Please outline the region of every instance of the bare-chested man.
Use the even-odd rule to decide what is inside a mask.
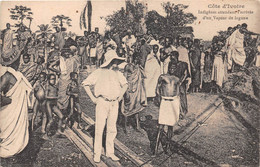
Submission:
[[[159,129],[157,138],[155,154],[157,153],[158,147],[159,142],[161,138],[161,133],[163,130],[163,134],[167,134],[167,140],[166,145],[163,146],[164,151],[166,152],[169,147],[170,141],[172,137],[172,129],[179,119],[180,109],[179,87],[179,78],[173,75],[175,70],[174,66],[170,65],[168,68],[168,72],[169,73],[160,75],[157,86],[156,91],[157,96],[159,96],[161,100],[160,101],[159,117],[158,121],[159,125]]]

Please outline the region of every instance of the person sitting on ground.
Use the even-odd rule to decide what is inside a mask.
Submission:
[[[47,111],[49,119],[49,121],[47,125],[47,132],[46,135],[48,135],[47,133],[48,133],[53,122],[52,113],[53,111],[59,118],[58,126],[57,135],[59,135],[63,134],[61,128],[62,130],[63,119],[64,117],[57,105],[58,95],[58,88],[56,85],[56,78],[55,74],[49,74],[48,77],[48,84],[47,84],[45,93],[46,99],[46,103]],[[49,136],[45,136],[47,137]]]
[[[159,125],[159,128],[156,143],[155,154],[157,153],[158,149],[159,142],[163,136],[167,136],[167,141],[165,145],[163,145],[163,150],[164,148],[165,153],[167,153],[170,146],[170,142],[172,137],[173,126],[178,122],[179,118],[180,110],[180,106],[179,89],[180,79],[177,77],[173,75],[175,70],[175,68],[173,65],[169,64],[168,69],[168,74],[163,74],[159,77],[157,86],[156,90],[157,96],[160,100],[159,117],[158,121]]]
[[[35,121],[38,111],[41,110],[42,112],[42,127],[41,131],[44,135],[46,132],[47,116],[46,107],[45,94],[46,82],[47,74],[45,72],[41,72],[39,79],[35,84],[34,87],[34,95],[36,99],[34,103],[33,110],[32,122],[32,126],[31,127],[32,131],[34,131]]]
[[[68,122],[70,120],[72,115],[73,115],[73,111],[76,109],[78,115],[77,118],[78,124],[77,128],[80,129],[82,129],[81,122],[81,117],[82,113],[79,102],[79,92],[78,77],[78,73],[74,72],[71,72],[70,74],[70,78],[71,82],[68,84],[67,89],[67,90],[66,94],[69,95],[70,107],[70,112],[67,118]]]

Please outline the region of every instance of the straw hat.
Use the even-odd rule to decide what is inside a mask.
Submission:
[[[105,57],[105,62],[100,66],[101,68],[106,67],[114,60],[126,61],[125,60],[125,58],[119,57],[118,56],[115,50],[111,50],[107,51],[108,52],[104,55]]]

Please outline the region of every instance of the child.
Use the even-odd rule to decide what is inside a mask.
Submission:
[[[168,72],[167,74],[163,74],[159,77],[157,86],[156,91],[157,97],[159,96],[161,100],[160,99],[159,120],[158,118],[159,125],[159,129],[157,137],[155,152],[155,154],[157,153],[159,142],[162,138],[163,137],[167,136],[167,144],[163,146],[164,151],[167,153],[170,143],[172,136],[172,131],[173,127],[177,122],[179,120],[180,108],[179,87],[179,78],[173,75],[175,70],[175,67],[170,63],[168,67]],[[165,131],[162,133],[167,135],[165,135],[161,136],[161,131]]]
[[[81,118],[82,112],[80,108],[79,99],[79,91],[78,78],[78,74],[75,72],[71,72],[70,74],[70,78],[71,82],[68,84],[66,94],[70,96],[70,112],[67,119],[70,120],[71,117],[73,113],[75,107],[78,114],[78,129],[82,129],[81,124]]]
[[[38,57],[37,61],[37,65],[35,71],[35,75],[34,75],[32,83],[34,84],[38,80],[41,73],[42,72],[45,70],[44,67],[43,62],[44,64],[44,60],[45,61],[43,57]]]
[[[39,78],[38,82],[35,83],[34,87],[34,91],[35,101],[33,107],[32,125],[32,132],[34,129],[34,124],[36,116],[37,116],[38,110],[42,110],[43,117],[42,124],[42,129],[41,131],[44,135],[46,132],[46,126],[47,120],[45,106],[46,101],[45,100],[45,94],[46,80],[47,74],[45,72],[41,72]]]
[[[59,118],[58,126],[57,135],[61,135],[62,134],[61,127],[62,129],[63,119],[63,115],[60,110],[57,106],[58,93],[58,89],[56,85],[56,78],[55,74],[49,74],[48,77],[48,84],[47,84],[45,93],[46,97],[46,102],[47,112],[49,117],[49,121],[47,126],[48,132],[52,123],[53,123],[52,112],[53,111]]]

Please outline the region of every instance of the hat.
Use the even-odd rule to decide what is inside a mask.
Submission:
[[[109,52],[108,50],[104,56],[105,56],[105,62],[100,66],[101,68],[106,67],[115,59],[123,61],[125,61],[125,58],[119,57],[118,56],[115,50],[109,50]]]

